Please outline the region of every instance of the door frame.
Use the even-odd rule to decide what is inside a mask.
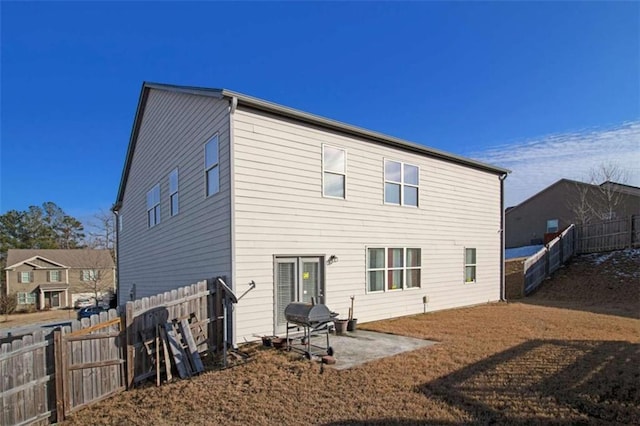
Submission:
[[[273,255],[273,326],[274,334],[282,333],[279,328],[278,319],[278,260],[296,260],[296,286],[295,299],[300,301],[303,278],[302,263],[304,259],[317,259],[319,266],[319,291],[322,299],[316,302],[326,304],[327,297],[325,273],[326,261],[326,255],[322,254],[318,255],[316,254],[302,255],[299,254],[295,255]]]

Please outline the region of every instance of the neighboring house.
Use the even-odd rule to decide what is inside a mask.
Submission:
[[[506,247],[511,248],[545,243],[545,233],[548,238],[565,229],[572,224],[580,224],[628,217],[634,214],[640,214],[640,188],[607,181],[600,185],[596,185],[565,179],[561,179],[516,206],[507,209],[505,216]]]
[[[18,300],[18,310],[48,308],[55,309],[71,307],[77,299],[95,297],[96,292],[99,297],[115,292],[115,265],[109,250],[77,249],[9,249],[7,255],[6,280],[7,294],[15,293]]]
[[[209,277],[223,276],[239,295],[253,279],[258,285],[234,307],[234,341],[255,340],[257,336],[283,332],[285,326],[284,309],[290,301],[320,301],[346,318],[351,296],[355,296],[355,316],[362,322],[501,300],[503,243],[502,239],[503,183],[507,170],[229,91],[147,83],[143,84],[114,212],[118,215],[119,302],[156,294]]]

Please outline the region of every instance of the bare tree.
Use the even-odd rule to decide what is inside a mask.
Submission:
[[[594,216],[600,220],[609,220],[614,218],[616,209],[623,199],[623,193],[619,191],[615,184],[625,184],[628,180],[628,173],[617,164],[612,162],[606,162],[590,170],[590,183],[597,185],[599,188],[597,200],[592,208]]]
[[[15,293],[7,294],[3,292],[0,296],[0,313],[4,314],[5,318],[4,321],[7,322],[9,314],[15,312],[17,305],[17,296]]]
[[[577,182],[574,183],[575,190],[567,199],[567,204],[573,216],[570,220],[577,224],[585,224],[594,221],[599,221],[614,219],[618,207],[623,200],[624,196],[622,192],[618,188],[617,184],[624,184],[628,179],[628,175],[621,167],[614,163],[610,162],[606,162],[590,169],[588,176],[584,181],[589,183]]]
[[[95,249],[106,249],[110,251],[114,261],[117,260],[117,254],[115,248],[115,241],[116,237],[115,230],[115,219],[112,212],[103,210],[102,209],[96,213],[95,213],[90,223],[91,230],[89,233],[89,238],[86,245]]]
[[[92,293],[96,304],[102,295],[108,293],[112,298],[114,289],[113,287],[114,279],[113,263],[108,260],[108,257],[112,255],[105,249],[85,249],[83,252],[83,263],[85,266],[81,273],[81,282],[87,291]]]

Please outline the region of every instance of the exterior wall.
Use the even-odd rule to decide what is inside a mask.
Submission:
[[[40,304],[38,300],[40,292],[37,288],[41,285],[47,285],[54,284],[62,286],[67,285],[66,298],[62,297],[60,308],[68,307],[72,307],[76,299],[81,295],[88,294],[93,297],[93,284],[88,282],[82,281],[82,271],[86,269],[96,269],[100,274],[100,280],[98,283],[99,294],[115,290],[115,272],[114,268],[99,269],[89,267],[85,268],[75,268],[65,269],[57,268],[37,269],[27,264],[22,264],[11,270],[7,270],[6,274],[8,286],[8,293],[31,293],[36,292],[36,305]],[[19,282],[18,275],[22,272],[32,272],[32,281],[28,283],[23,283]],[[50,281],[49,272],[54,270],[60,271],[60,281]],[[39,261],[37,262],[31,262],[44,267],[48,266],[46,262]],[[28,309],[29,305],[19,305],[17,309]]]
[[[231,275],[230,227],[229,128],[228,102],[208,97],[150,89],[141,123],[120,211],[123,226],[119,234],[119,304],[129,300],[133,283],[136,297],[149,296],[217,275]],[[215,133],[219,133],[220,192],[210,197],[205,197],[204,145]],[[159,182],[160,189],[161,222],[152,228],[148,228],[146,194]],[[177,166],[179,170],[179,214],[170,217],[169,174]]]
[[[573,223],[580,223],[580,219],[576,217],[575,210],[581,203],[579,194],[583,191],[587,203],[597,209],[599,204],[603,208],[601,198],[598,192],[597,186],[566,180],[561,180],[515,207],[507,211],[505,215],[505,247],[510,248],[531,245],[534,240],[542,240],[546,231],[547,220],[558,219],[560,231],[566,228]],[[615,210],[616,217],[626,217],[632,214],[640,214],[640,197],[630,194],[622,194]]]
[[[234,116],[234,229],[235,283],[239,293],[253,279],[258,285],[236,305],[237,341],[254,340],[255,336],[274,333],[274,255],[307,255],[338,256],[339,262],[325,266],[325,304],[346,318],[351,296],[355,296],[354,317],[363,322],[500,300],[501,217],[500,180],[496,174],[342,135],[249,110],[239,107]],[[422,266],[421,288],[366,294],[366,250],[367,246],[421,248]],[[384,205],[384,158],[420,166],[419,208]],[[322,144],[345,148],[347,152],[347,200],[326,198],[322,194]],[[477,248],[477,283],[464,284],[464,247]],[[429,296],[428,305],[423,305],[423,296]]]

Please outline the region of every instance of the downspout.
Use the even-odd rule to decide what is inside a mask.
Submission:
[[[500,182],[500,209],[501,213],[500,228],[500,239],[501,243],[500,252],[500,278],[501,282],[500,287],[500,301],[506,301],[505,264],[505,218],[504,195],[504,182],[508,174],[505,173],[499,176]]]
[[[120,306],[120,269],[119,264],[120,260],[119,253],[119,236],[120,220],[118,206],[114,205],[112,208],[112,211],[115,217],[115,221],[114,225],[115,231],[115,260],[116,264],[115,271],[115,292],[116,306]]]
[[[231,254],[230,258],[231,276],[231,288],[237,292],[236,279],[236,244],[235,221],[235,193],[234,144],[234,116],[238,103],[238,98],[234,96],[230,100],[229,115],[229,159],[230,193],[230,243]],[[233,347],[237,348],[236,319],[236,310],[232,307],[231,314],[231,326],[227,333],[230,334]]]

